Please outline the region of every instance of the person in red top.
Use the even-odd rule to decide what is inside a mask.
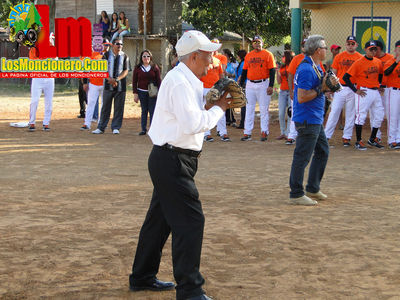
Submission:
[[[336,55],[331,66],[333,71],[339,79],[343,87],[341,91],[334,93],[334,97],[331,106],[331,110],[325,128],[325,132],[327,139],[331,139],[344,106],[346,111],[345,120],[345,124],[342,138],[343,142],[343,146],[347,147],[349,146],[353,131],[355,114],[355,94],[346,84],[342,78],[355,61],[356,61],[363,57],[361,54],[356,51],[358,44],[355,36],[349,36],[346,40],[346,51]]]
[[[203,91],[204,98],[208,92],[216,82],[224,76],[224,71],[223,66],[220,60],[215,56],[216,52],[213,52],[213,59],[212,64],[209,65],[208,70],[206,75],[200,78],[203,83],[204,88]],[[218,122],[217,125],[217,131],[218,131],[222,141],[231,141],[227,134],[226,123],[226,117],[225,113]],[[214,139],[211,135],[211,131],[206,131],[204,134],[204,141],[213,143]],[[211,42],[217,43],[215,39]],[[204,105],[205,103],[205,97],[204,99]]]
[[[161,84],[160,70],[158,66],[153,61],[151,52],[146,49],[141,52],[140,57],[140,62],[135,68],[133,73],[132,86],[134,97],[134,101],[138,103],[140,99],[141,109],[141,131],[138,135],[145,135],[147,131],[147,122],[148,114],[150,114],[150,126],[151,124],[156,104],[157,97],[150,97],[148,91],[148,86],[150,82],[154,83],[158,88]]]
[[[384,49],[384,45],[381,41],[377,40],[373,41],[376,43],[377,47],[377,51],[375,57],[379,59],[382,63],[383,68],[385,68],[385,65],[388,61],[393,59],[394,57],[393,55],[389,53],[385,53]],[[385,113],[386,117],[388,112],[387,109],[387,104],[388,106],[387,99],[387,95],[388,91],[387,86],[387,79],[385,75],[383,73],[382,83],[381,81],[381,86],[384,90],[384,93],[381,94],[382,101]],[[377,137],[381,142],[381,130],[378,130]],[[370,119],[374,119],[375,117],[372,111],[370,111]]]
[[[343,77],[345,84],[357,94],[355,102],[355,112],[356,110],[355,122],[357,141],[355,145],[356,149],[361,150],[365,150],[367,149],[362,140],[362,127],[364,124],[369,110],[371,109],[375,115],[375,119],[371,120],[373,128],[368,143],[370,145],[379,148],[384,148],[382,146],[376,137],[376,135],[384,117],[384,107],[383,109],[380,93],[384,91],[379,89],[383,74],[383,69],[381,61],[374,57],[377,50],[376,42],[370,41],[365,44],[365,49],[366,55],[355,62],[352,65]],[[357,82],[357,88],[355,87],[353,82]]]
[[[281,134],[277,139],[278,140],[286,139],[290,129],[290,118],[289,116],[286,123],[286,119],[285,121],[286,116],[286,112],[289,107],[291,107],[291,102],[289,93],[288,76],[288,68],[293,57],[293,52],[289,50],[285,50],[283,59],[282,57],[282,62],[277,73],[277,81],[280,85],[279,100],[278,104],[279,110],[279,119]]]
[[[263,44],[263,39],[259,36],[254,36],[252,43],[254,50],[248,53],[245,58],[240,85],[244,85],[244,80],[247,76],[246,89],[246,95],[247,101],[245,121],[244,136],[240,139],[243,141],[247,141],[251,140],[251,136],[254,125],[255,106],[257,102],[259,103],[260,113],[261,141],[266,141],[269,133],[269,106],[273,89],[275,77],[275,70],[276,66],[274,57],[271,52],[262,48]]]
[[[400,149],[400,64],[399,66],[400,58],[400,41],[397,41],[395,45],[395,57],[387,61],[384,68],[384,74],[386,78],[387,92],[387,115],[388,125],[387,123],[388,131],[388,143],[390,149]]]

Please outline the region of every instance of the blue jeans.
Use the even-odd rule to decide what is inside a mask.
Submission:
[[[138,96],[140,101],[141,107],[141,127],[143,132],[147,132],[147,118],[149,113],[150,115],[150,126],[152,121],[152,120],[156,103],[156,97],[152,98],[148,96],[150,95],[146,92],[138,90]]]
[[[287,122],[285,122],[286,116],[287,108],[291,106],[291,102],[289,92],[289,90],[280,90],[279,97],[279,101],[278,105],[279,109],[279,121],[280,125],[281,135],[288,135],[290,130],[290,117],[288,117]]]
[[[117,30],[115,33],[114,33],[110,42],[111,44],[118,36],[121,40],[122,41],[123,41],[123,37],[129,34],[130,32],[128,30],[124,30],[120,33],[119,34]]]
[[[320,189],[320,183],[322,179],[329,156],[329,147],[324,130],[323,125],[302,123],[295,122],[296,129],[298,133],[296,141],[296,147],[294,151],[290,177],[290,198],[297,198],[304,195],[303,181],[305,168],[309,164],[312,154],[313,156],[309,171],[308,182],[305,190],[312,193],[317,193]]]

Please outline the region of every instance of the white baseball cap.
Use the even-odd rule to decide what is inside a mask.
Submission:
[[[213,52],[219,50],[222,45],[218,43],[214,43],[209,40],[202,32],[194,30],[186,31],[178,41],[175,48],[177,52],[178,56],[182,56],[198,50],[209,52]]]

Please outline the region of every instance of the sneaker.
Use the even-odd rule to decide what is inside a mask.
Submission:
[[[260,141],[267,141],[268,137],[267,133],[266,132],[262,132],[261,135]]]
[[[213,142],[214,140],[212,136],[210,135],[208,135],[204,137],[204,141],[209,142]]]
[[[397,144],[393,142],[394,143],[390,143],[389,145],[389,149],[399,149],[400,148],[400,145]],[[399,148],[395,148],[398,147],[399,147]]]
[[[84,125],[79,129],[83,131],[91,129],[86,125]]]
[[[36,130],[35,125],[36,124],[30,124],[28,128],[28,131],[32,132]]]
[[[228,142],[230,142],[231,141],[227,134],[225,134],[221,137],[221,141]]]
[[[351,146],[350,141],[351,140],[343,138],[342,141],[343,141],[343,145],[344,147],[348,147]]]
[[[280,140],[287,139],[286,135],[282,134],[276,138],[276,140]]]
[[[105,132],[103,131],[98,128],[95,130],[91,132],[94,134],[102,134]]]
[[[286,139],[288,140],[284,143],[287,145],[291,145],[295,144],[295,140],[293,139]]]
[[[293,205],[300,205],[309,206],[313,206],[318,204],[318,202],[312,199],[305,195],[301,196],[303,197],[294,198],[290,198],[289,203]]]
[[[119,134],[120,133],[118,129],[115,129],[111,132],[114,134]]]
[[[43,125],[43,131],[50,131],[49,125]]]
[[[364,143],[363,141],[360,141],[355,143],[355,148],[358,150],[364,151],[368,149],[367,148]]]
[[[141,131],[141,133],[140,131],[138,135],[141,136],[146,135],[146,131]]]
[[[379,139],[377,138],[376,137],[373,141],[369,140],[368,139],[368,144],[375,147],[381,149],[385,147],[381,144]]]
[[[329,143],[330,139],[327,139],[328,144],[329,148],[335,148],[334,145]]]
[[[395,149],[400,149],[400,143],[396,143]]]
[[[325,200],[329,197],[320,191],[319,191],[316,193],[306,192],[306,196],[310,197],[311,198],[315,198],[319,200]]]
[[[241,139],[241,141],[251,141],[252,140],[251,135],[244,134],[244,135]]]

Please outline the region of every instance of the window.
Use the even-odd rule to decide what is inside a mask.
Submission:
[[[102,11],[106,11],[110,18],[111,18],[112,13],[114,12],[113,1],[107,0],[96,0],[96,14],[99,15],[100,15]]]

